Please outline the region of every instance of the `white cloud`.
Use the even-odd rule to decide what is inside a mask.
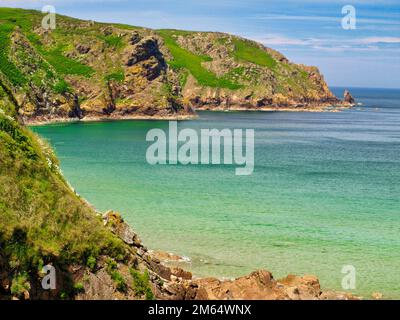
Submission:
[[[262,20],[274,20],[283,21],[287,20],[298,21],[309,21],[330,22],[340,22],[343,17],[343,15],[338,14],[338,17],[326,16],[322,16],[300,15],[287,15],[270,14],[266,15],[257,15],[252,18]],[[363,18],[357,17],[357,23],[369,24],[392,25],[400,25],[400,20],[391,19],[367,18]]]
[[[377,43],[397,44],[400,44],[400,37],[368,37],[359,40],[360,43],[368,44]]]

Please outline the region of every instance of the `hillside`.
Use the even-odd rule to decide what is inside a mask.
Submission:
[[[315,108],[340,103],[330,91],[317,68],[293,64],[281,54],[258,43],[228,34],[205,32],[193,32],[173,30],[154,30],[118,24],[110,24],[79,20],[58,15],[56,30],[45,30],[41,27],[42,13],[29,10],[0,8],[0,81],[13,95],[18,106],[18,113],[27,122],[74,119],[127,118],[141,117],[176,118],[191,116],[195,109],[216,109]]]

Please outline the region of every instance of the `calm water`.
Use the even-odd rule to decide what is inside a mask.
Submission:
[[[149,166],[144,159],[148,144],[144,138],[148,130],[156,127],[168,130],[168,121],[129,121],[49,125],[33,129],[50,140],[59,156],[64,174],[78,192],[101,210],[114,209],[120,211],[128,222],[134,227],[149,248],[165,250],[190,257],[192,270],[196,275],[228,277],[244,275],[258,268],[267,268],[278,278],[289,273],[319,275],[324,288],[341,289],[342,271],[343,265],[353,265],[356,269],[357,293],[368,297],[374,291],[382,292],[387,298],[400,297],[400,90],[353,89],[352,93],[364,106],[340,113],[293,113],[269,112],[201,113],[200,120],[180,122],[178,128],[254,128],[256,133],[255,170],[252,176],[235,177],[233,166]],[[341,96],[343,89],[336,89],[336,93]]]

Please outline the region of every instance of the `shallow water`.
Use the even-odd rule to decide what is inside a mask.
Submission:
[[[233,112],[200,112],[200,120],[179,122],[179,128],[254,128],[256,138],[254,175],[240,177],[235,175],[234,166],[192,165],[150,166],[145,160],[146,149],[151,144],[145,141],[146,132],[152,128],[168,129],[167,121],[131,121],[61,124],[32,128],[51,141],[60,159],[63,173],[79,193],[100,210],[117,209],[140,235],[147,247],[189,256],[192,260],[191,269],[196,275],[228,277],[240,276],[260,268],[267,268],[278,278],[289,273],[318,275],[324,288],[341,289],[343,265],[353,265],[356,269],[356,293],[369,297],[374,290],[381,292],[388,298],[400,297],[400,90],[352,89],[353,95],[365,105],[349,111],[337,113]],[[343,89],[335,89],[338,96],[342,94]]]

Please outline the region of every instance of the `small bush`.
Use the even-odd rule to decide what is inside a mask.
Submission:
[[[94,270],[97,264],[97,261],[95,257],[91,256],[89,256],[87,260],[86,265],[92,270]]]
[[[126,292],[127,290],[127,285],[124,279],[120,273],[119,273],[117,268],[117,264],[113,259],[109,258],[108,258],[106,262],[107,265],[106,270],[109,275],[116,285],[117,290],[122,292]]]
[[[116,285],[117,290],[122,292],[126,292],[127,290],[127,285],[124,279],[121,274],[117,271],[113,271],[109,274]]]
[[[140,273],[140,272],[131,268],[130,271],[131,275],[133,279],[133,285],[136,295],[141,297],[143,296],[148,300],[152,300],[154,299],[154,295],[150,287],[149,281],[149,275],[147,271],[143,272],[145,273]]]
[[[28,275],[25,273],[23,273],[16,276],[16,277],[12,279],[11,290],[11,294],[16,296],[20,296],[26,291],[30,290],[30,284],[28,279]]]
[[[84,287],[83,283],[79,282],[77,283],[75,283],[73,288],[75,293],[78,294],[76,293],[81,293],[85,291],[84,288]]]

